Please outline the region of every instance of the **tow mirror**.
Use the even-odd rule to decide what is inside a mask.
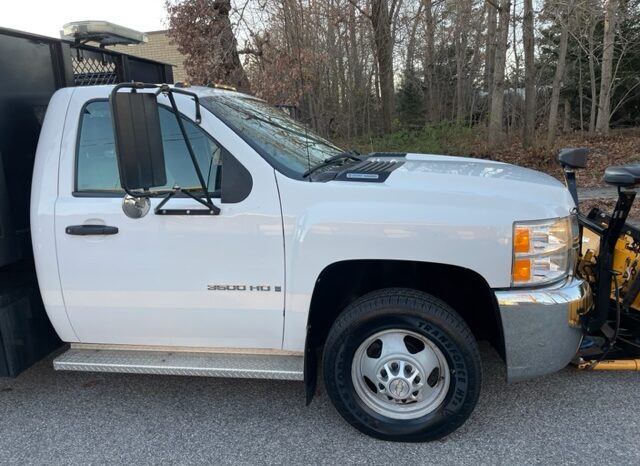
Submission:
[[[218,215],[221,209],[213,204],[208,188],[197,161],[192,144],[188,136],[173,94],[181,94],[191,97],[195,104],[195,122],[200,125],[201,117],[198,94],[164,84],[159,85],[137,82],[116,84],[110,95],[110,100],[117,158],[121,185],[128,196],[123,201],[123,211],[132,218],[141,218],[150,210],[150,202],[144,202],[142,198],[164,195],[164,199],[154,209],[155,214],[162,215]],[[150,193],[151,188],[166,186],[167,180],[157,98],[161,94],[167,97],[184,141],[203,193],[202,197],[176,186],[161,192]],[[207,209],[165,209],[164,205],[179,192],[204,205]],[[145,89],[155,89],[154,93],[138,92]],[[118,92],[123,89],[130,89],[130,92]]]
[[[124,87],[134,87],[130,84],[124,84],[115,87],[111,93],[110,100],[115,140],[116,153],[119,169],[120,181],[123,188],[127,193],[133,195],[132,191],[138,191],[135,195],[140,195],[139,190],[145,190],[166,185],[167,180],[157,99],[155,93],[138,92],[134,90],[125,92],[117,92]]]

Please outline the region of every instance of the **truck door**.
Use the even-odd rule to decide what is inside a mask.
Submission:
[[[150,214],[135,220],[124,215],[121,205],[124,194],[120,187],[109,106],[106,99],[88,101],[84,98],[70,105],[61,154],[59,192],[55,208],[57,253],[64,304],[79,341],[90,343],[203,347],[281,348],[284,305],[284,256],[281,212],[273,170],[262,159],[254,160],[250,149],[222,123],[205,112],[201,126],[183,117],[201,169],[217,204],[221,209],[220,215],[155,215],[153,209],[161,200],[152,198]],[[168,182],[166,187],[199,185],[174,115],[169,108],[160,106],[160,114]],[[231,157],[248,169],[252,177],[252,186],[246,198],[224,205],[219,197],[225,161]],[[194,200],[185,197],[170,200],[167,209],[191,209],[203,207]],[[95,229],[95,224],[112,228]]]

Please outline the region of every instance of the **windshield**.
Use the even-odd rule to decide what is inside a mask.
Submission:
[[[227,124],[258,152],[282,172],[287,175],[299,178],[310,168],[322,163],[329,158],[343,152],[340,148],[312,132],[305,127],[288,116],[283,110],[276,108],[261,100],[245,95],[218,95],[201,99],[202,105]]]

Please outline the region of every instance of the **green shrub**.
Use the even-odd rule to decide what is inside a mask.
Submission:
[[[428,126],[418,129],[404,128],[386,135],[341,142],[341,146],[348,149],[355,149],[362,153],[379,152],[407,152],[441,154],[464,155],[470,152],[475,135],[474,130],[466,126],[453,124]]]

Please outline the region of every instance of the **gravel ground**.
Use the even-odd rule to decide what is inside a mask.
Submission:
[[[53,372],[50,357],[14,379],[0,378],[0,463],[5,464],[306,464],[485,464],[640,464],[640,373],[583,373],[571,368],[541,379],[509,385],[504,382],[504,369],[497,355],[488,346],[482,346],[484,369],[483,393],[474,414],[462,428],[444,440],[422,444],[400,444],[374,440],[358,433],[342,420],[321,391],[309,407],[304,407],[302,383],[204,378]]]

